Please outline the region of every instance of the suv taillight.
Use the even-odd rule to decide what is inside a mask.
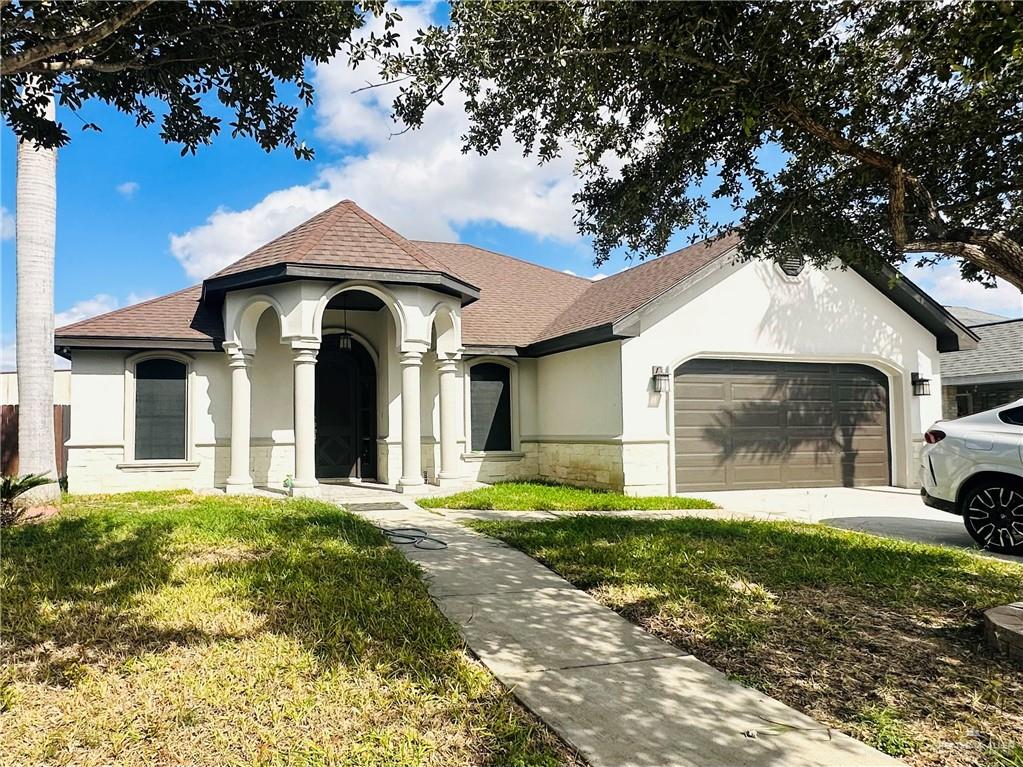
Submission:
[[[930,429],[924,435],[924,441],[928,444],[935,444],[946,438],[946,433],[937,429]]]

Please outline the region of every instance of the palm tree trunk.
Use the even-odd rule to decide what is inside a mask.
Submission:
[[[17,375],[19,395],[19,424],[18,428],[19,474],[37,473],[50,475],[54,481],[29,491],[27,501],[32,504],[51,503],[60,498],[56,474],[53,412],[54,280],[56,213],[56,150],[42,148],[31,142],[23,141],[18,145],[16,199],[17,316]],[[47,116],[55,119],[55,106],[51,95]]]

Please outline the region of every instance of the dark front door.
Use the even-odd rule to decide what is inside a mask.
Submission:
[[[315,405],[316,427],[316,474],[318,478],[376,478],[376,378],[373,360],[362,345],[353,340],[350,349],[340,349],[338,333],[324,336],[316,362],[316,390]]]

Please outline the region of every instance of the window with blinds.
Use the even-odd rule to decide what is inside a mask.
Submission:
[[[186,364],[170,359],[152,359],[139,362],[135,368],[135,460],[186,459]]]
[[[512,449],[511,430],[510,386],[509,368],[495,363],[481,363],[470,367],[471,449],[476,452],[489,451],[508,451]]]

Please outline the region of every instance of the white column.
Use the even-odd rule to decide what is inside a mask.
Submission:
[[[293,346],[294,362],[294,423],[295,445],[295,471],[292,483],[292,495],[313,496],[318,495],[318,484],[315,474],[315,366],[318,347],[307,346],[299,347]]]
[[[402,490],[423,485],[421,464],[421,424],[420,420],[421,398],[420,373],[423,353],[419,351],[402,351],[401,356],[402,379],[401,400],[402,422],[401,444],[402,462],[402,474],[398,488]]]
[[[227,349],[230,356],[229,367],[231,371],[231,417],[230,474],[226,481],[226,493],[252,493],[253,484],[250,472],[251,393],[250,375],[251,353],[237,347],[232,347]]]
[[[440,419],[440,470],[438,474],[438,484],[443,484],[445,480],[457,480],[460,474],[457,436],[457,392],[458,386],[456,378],[457,359],[440,356],[437,362],[439,381]]]

